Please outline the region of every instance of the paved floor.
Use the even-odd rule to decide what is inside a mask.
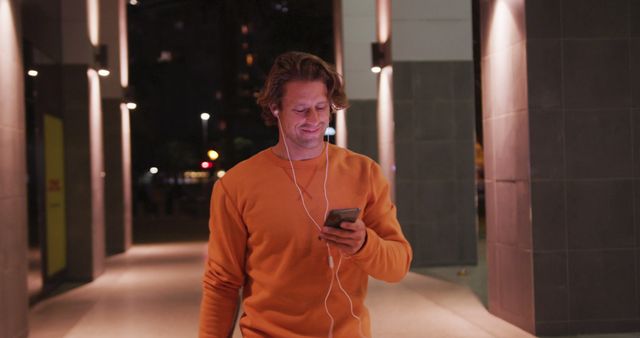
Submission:
[[[205,254],[205,242],[185,242],[179,243],[145,244],[134,246],[128,253],[112,257],[108,260],[106,273],[92,283],[82,285],[40,303],[33,307],[30,313],[30,338],[53,337],[84,338],[91,337],[195,337],[197,333],[198,311],[200,296],[200,282]],[[374,337],[508,337],[533,337],[523,331],[488,313],[477,296],[468,287],[411,272],[403,282],[392,285],[372,280],[367,303],[372,313]]]

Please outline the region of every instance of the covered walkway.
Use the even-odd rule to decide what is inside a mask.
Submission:
[[[41,302],[32,308],[29,316],[31,338],[54,337],[78,338],[95,337],[197,337],[197,330],[202,270],[206,252],[206,245],[203,241],[177,243],[147,244],[136,245],[126,253],[107,259],[107,272],[92,283],[82,285]],[[414,273],[410,273],[401,284],[392,285],[372,280],[367,304],[372,312],[374,337],[467,337],[480,338],[499,337],[512,338],[533,336],[488,313],[480,301],[468,288],[434,278]]]

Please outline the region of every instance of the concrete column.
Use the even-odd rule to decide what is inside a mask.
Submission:
[[[11,0],[0,0],[0,188],[0,246],[0,336],[12,338],[17,337],[26,337],[28,332],[27,253],[27,222],[26,149],[24,93],[24,72],[22,60],[19,1]]]
[[[129,134],[124,134],[123,127],[123,118],[128,118],[128,110],[124,111],[121,108],[123,88],[128,86],[127,74],[123,74],[124,67],[128,67],[126,50],[122,51],[126,46],[121,45],[121,39],[126,39],[126,0],[121,0],[115,1],[102,1],[100,7],[100,27],[101,41],[108,46],[110,76],[101,80],[103,97],[104,123],[105,170],[105,205],[106,249],[108,254],[114,254],[126,251],[131,246],[131,191],[130,180],[130,160],[123,155],[127,152]],[[126,60],[120,60],[124,56]],[[125,24],[121,25],[122,20]]]
[[[483,111],[486,195],[488,287],[489,308],[491,312],[530,332],[534,332],[532,245],[530,207],[531,203],[529,141],[529,116],[527,96],[526,41],[524,22],[524,0],[509,1],[493,0],[481,2],[481,36]]]
[[[392,2],[392,41],[396,154],[396,190],[399,219],[414,250],[413,267],[443,265],[464,265],[475,264],[477,260],[477,241],[475,195],[474,147],[475,139],[474,128],[475,122],[474,83],[472,42],[472,13],[471,2],[466,0],[430,1],[397,0]]]
[[[343,65],[344,61],[343,42],[343,25],[342,4],[342,0],[333,0],[333,20],[334,42],[335,66],[338,73],[342,75],[344,74],[344,69]],[[336,133],[335,137],[336,145],[347,148],[348,144],[348,137],[345,112],[344,109],[336,112],[335,119]]]
[[[74,132],[65,132],[65,175],[67,183],[67,190],[68,268],[68,278],[74,280],[89,281],[100,275],[104,269],[105,247],[104,212],[104,173],[102,155],[102,123],[100,103],[98,75],[92,69],[88,76],[87,65],[63,65],[64,109],[65,130]]]
[[[65,8],[62,15],[63,49],[62,83],[63,91],[65,134],[65,173],[67,188],[68,270],[68,278],[74,280],[89,281],[101,274],[104,270],[105,248],[104,167],[102,129],[101,86],[99,77],[93,69],[93,54],[92,45],[97,45],[99,8],[97,0],[63,0],[61,5]]]
[[[376,116],[377,93],[376,74],[371,73],[371,43],[376,41],[376,18],[375,1],[342,0],[343,52],[343,70],[347,93],[351,106],[345,114],[348,133],[348,148],[359,153],[366,155],[374,159],[378,159]]]
[[[129,111],[119,99],[103,99],[104,117],[104,129],[105,169],[106,173],[105,182],[106,246],[107,254],[111,255],[124,252],[132,246],[132,202],[131,189],[130,118]]]
[[[487,190],[487,219],[490,311],[507,320],[537,335],[560,335],[636,331],[640,325],[639,277],[640,265],[640,202],[640,161],[640,90],[640,2],[627,0],[566,0],[562,1],[544,0],[482,0],[481,4],[482,30],[482,70]]]
[[[536,332],[543,335],[635,331],[640,331],[640,212],[640,60],[640,3],[634,0],[542,1],[526,1],[526,12],[529,126],[530,130],[534,289]]]

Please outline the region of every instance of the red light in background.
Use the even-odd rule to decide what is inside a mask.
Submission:
[[[205,161],[201,162],[201,168],[204,169],[209,169],[213,167],[213,163],[209,161]]]

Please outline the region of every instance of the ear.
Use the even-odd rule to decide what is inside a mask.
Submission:
[[[277,105],[273,104],[271,105],[269,106],[271,107],[269,107],[271,111],[274,116],[274,117],[278,118],[279,112]]]

